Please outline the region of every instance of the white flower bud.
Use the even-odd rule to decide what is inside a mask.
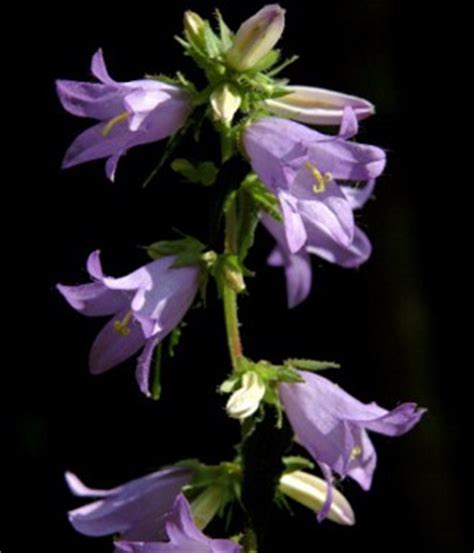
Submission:
[[[320,512],[326,499],[328,486],[324,480],[303,471],[296,471],[281,476],[279,487],[280,491],[289,497],[317,513]],[[351,506],[347,500],[338,490],[333,489],[333,498],[327,518],[332,521],[342,525],[355,525],[355,516]]]
[[[340,125],[345,106],[352,107],[358,120],[366,118],[375,112],[374,105],[366,100],[355,96],[319,88],[304,86],[287,86],[289,94],[276,99],[269,100],[265,102],[269,110],[276,115],[287,117],[305,123],[319,125]]]
[[[226,55],[228,64],[234,69],[238,71],[246,71],[256,65],[265,55],[271,51],[282,35],[285,20],[284,16],[285,12],[279,5],[274,4],[266,6],[242,24],[235,36],[233,44]]]
[[[247,371],[242,378],[242,386],[232,394],[227,403],[226,410],[230,417],[242,420],[250,416],[256,412],[265,393],[265,384],[259,375],[253,371]]]
[[[205,25],[203,19],[196,13],[189,10],[184,13],[184,27],[187,34],[190,40],[195,44],[202,48],[204,45],[204,37],[203,39]]]
[[[242,99],[238,92],[229,84],[225,83],[214,90],[211,96],[210,101],[213,111],[214,119],[222,121],[226,124],[230,124],[235,114],[238,110],[241,104]]]

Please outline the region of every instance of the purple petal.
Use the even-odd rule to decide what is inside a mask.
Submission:
[[[58,284],[57,288],[66,300],[74,309],[87,316],[104,316],[114,314],[126,308],[130,301],[129,297],[125,293],[109,290],[100,282],[93,283],[75,286],[69,286]]]
[[[347,199],[350,205],[353,210],[362,208],[371,196],[375,187],[376,179],[371,179],[362,187],[356,187],[342,186],[340,187]]]
[[[87,262],[87,270],[91,277],[100,280],[104,279],[104,275],[100,258],[100,250],[96,250],[89,255]]]
[[[75,496],[82,497],[106,497],[114,493],[114,490],[107,490],[90,488],[85,485],[75,474],[70,472],[65,472],[65,478],[66,482],[70,490]]]
[[[102,495],[102,499],[69,512],[69,520],[76,530],[88,536],[102,536],[120,533],[124,539],[151,541],[157,539],[162,539],[165,535],[165,519],[182,487],[190,481],[190,472],[180,468],[172,468],[162,470],[132,481],[110,491],[98,490]]]
[[[200,271],[197,266],[175,268],[171,267],[176,260],[172,255],[155,261],[124,277],[117,279],[107,278],[103,281],[110,289],[137,290],[132,303],[132,309],[141,323],[146,336],[149,337],[159,332],[161,340],[179,323],[193,302],[199,285],[199,277]]]
[[[337,179],[358,181],[372,179],[377,177],[382,173],[386,163],[386,157],[385,153],[382,149],[375,146],[367,145],[336,138],[329,141],[327,136],[325,140],[317,141],[313,142],[309,147],[309,159],[311,163],[315,164],[322,173],[330,172],[337,181]]]
[[[124,100],[125,105],[130,115],[129,125],[129,129],[134,132],[141,126],[145,118],[161,103],[170,98],[169,94],[158,87],[154,89],[148,89],[138,88],[127,94]]]
[[[83,117],[88,117],[101,120],[108,120],[114,117],[123,110],[123,93],[115,86],[94,83],[80,82],[68,80],[58,80],[56,83],[57,92],[62,105],[64,109],[76,116]]]
[[[377,457],[375,449],[365,429],[355,425],[351,425],[351,430],[353,438],[354,449],[348,463],[346,471],[348,476],[355,480],[366,491],[371,488],[373,476],[377,462]]]
[[[306,246],[306,250],[310,253],[318,256],[330,262],[346,268],[352,268],[357,267],[366,261],[370,257],[372,250],[370,242],[365,234],[356,226],[354,230],[354,236],[352,242],[346,246],[342,246],[320,228],[314,225],[307,225],[308,238]]]
[[[99,49],[93,56],[91,66],[91,70],[94,76],[100,81],[105,84],[110,85],[116,85],[117,83],[110,77],[108,73],[103,55],[102,49]]]
[[[318,463],[320,467],[327,484],[327,495],[324,503],[321,509],[317,515],[317,519],[320,523],[328,516],[333,499],[334,495],[334,490],[333,477],[332,472],[329,466],[324,463]]]
[[[389,436],[399,436],[404,434],[413,428],[420,420],[426,411],[426,409],[419,408],[415,403],[403,403],[394,409],[375,419],[369,420],[363,420],[357,419],[357,422],[362,425],[367,429],[375,432]]]
[[[194,523],[189,505],[184,496],[181,493],[176,499],[173,510],[166,523],[166,532],[171,542],[175,545],[194,541],[200,543],[208,544],[208,538],[198,529]]]
[[[356,114],[354,110],[351,106],[346,106],[343,111],[343,113],[339,131],[338,136],[341,138],[347,139],[352,137],[356,135],[358,131],[358,119]]]
[[[136,379],[140,389],[147,397],[151,396],[149,387],[150,383],[150,368],[154,351],[160,339],[158,336],[153,338],[150,338],[146,341],[144,349],[137,362]]]
[[[294,197],[281,190],[278,196],[284,220],[284,227],[288,246],[291,253],[296,253],[303,247],[306,241],[306,231],[301,216],[297,210],[295,203],[296,201]]]
[[[133,318],[128,326],[129,332],[126,336],[116,330],[115,325],[116,321],[122,321],[129,313],[128,309],[119,313],[107,323],[97,336],[91,348],[89,359],[89,365],[91,373],[96,374],[102,373],[114,367],[132,356],[144,346],[146,339],[140,326]]]

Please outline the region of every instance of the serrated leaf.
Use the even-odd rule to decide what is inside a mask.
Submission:
[[[323,361],[307,359],[289,359],[285,361],[285,366],[300,369],[311,371],[317,371],[329,369],[334,368],[340,368],[340,364],[335,362],[327,361]]]
[[[240,261],[243,262],[254,242],[255,232],[258,225],[260,214],[260,210],[259,206],[255,201],[251,193],[243,187],[237,193],[236,201],[237,200],[238,225],[237,238],[237,250]]]

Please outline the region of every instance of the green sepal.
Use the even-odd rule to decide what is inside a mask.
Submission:
[[[311,371],[320,371],[322,370],[340,368],[340,364],[330,361],[324,361],[308,359],[288,359],[284,361],[284,366],[289,369],[297,369]]]
[[[205,247],[200,241],[190,236],[187,236],[181,239],[156,242],[147,247],[147,254],[153,259],[159,259],[168,256],[175,256],[176,259],[172,266],[176,268],[193,265],[201,264],[202,254]]]
[[[310,470],[314,469],[314,463],[307,459],[303,457],[299,456],[287,456],[282,459],[285,466],[284,475],[298,470],[303,470],[305,469]]]
[[[162,341],[155,348],[154,352],[153,367],[150,389],[151,396],[153,400],[157,401],[160,399],[162,390],[161,381],[162,355]]]
[[[281,51],[275,49],[270,51],[262,58],[261,58],[257,64],[253,66],[249,72],[264,72],[270,69],[280,60],[281,56]]]
[[[246,190],[251,196],[253,201],[259,209],[264,211],[269,214],[273,218],[279,222],[283,222],[283,218],[281,212],[278,200],[275,195],[270,192],[260,180],[255,173],[250,173],[244,180],[242,184],[242,189]]]
[[[217,20],[219,28],[220,37],[222,48],[225,53],[228,49],[232,46],[234,35],[225,22],[220,11],[217,8],[215,11],[215,16]]]

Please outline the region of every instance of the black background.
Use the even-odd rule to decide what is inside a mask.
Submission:
[[[349,272],[314,259],[314,289],[309,301],[287,312],[283,273],[264,264],[272,242],[262,230],[248,265],[258,273],[248,284],[250,295],[242,299],[241,317],[245,350],[250,357],[280,360],[293,355],[341,361],[344,369],[331,375],[355,396],[388,407],[411,399],[430,409],[423,422],[407,436],[397,439],[374,436],[380,462],[369,494],[347,481],[342,488],[356,511],[357,526],[343,529],[328,522],[319,527],[310,512],[296,507],[293,519],[283,512],[274,523],[274,551],[346,551],[351,550],[468,551],[468,487],[471,431],[468,413],[470,370],[469,319],[465,279],[470,261],[468,155],[461,153],[461,131],[453,125],[461,122],[469,101],[459,82],[456,64],[464,53],[455,43],[459,28],[450,11],[389,0],[343,2],[288,2],[283,52],[302,56],[286,73],[292,82],[326,87],[367,97],[377,105],[377,116],[363,123],[360,140],[384,146],[388,153],[388,168],[359,221],[374,242],[374,256],[359,270]],[[149,72],[173,73],[178,67],[193,72],[172,36],[180,31],[182,11],[190,8],[210,17],[213,3],[176,0],[168,3],[137,3],[124,6],[95,3],[19,9],[12,20],[19,37],[9,45],[7,63],[24,46],[27,59],[19,63],[22,87],[8,82],[4,117],[13,117],[10,136],[12,171],[5,184],[5,294],[4,373],[9,377],[2,406],[6,416],[1,430],[14,446],[5,443],[3,498],[7,512],[0,534],[1,553],[58,546],[61,551],[111,551],[109,539],[92,539],[76,534],[67,522],[66,511],[79,504],[64,487],[63,472],[71,469],[94,487],[110,487],[182,458],[198,457],[209,463],[231,457],[239,426],[223,415],[224,398],[214,392],[229,369],[220,307],[211,288],[208,309],[190,312],[179,352],[163,371],[163,397],[157,404],[144,398],[135,386],[133,360],[99,378],[87,374],[87,350],[102,322],[76,315],[55,292],[55,282],[78,283],[85,280],[84,262],[90,250],[101,248],[107,273],[119,276],[147,260],[136,246],[171,236],[172,226],[206,240],[211,194],[184,182],[165,169],[146,191],[140,186],[160,155],[163,143],[132,150],[120,163],[115,184],[106,181],[101,161],[63,172],[58,168],[67,145],[87,123],[62,112],[53,87],[54,78],[88,80],[91,54],[102,46],[111,74],[118,80],[131,80]],[[221,2],[218,6],[233,29],[262,5],[257,2]],[[207,141],[191,153],[199,159],[214,155]]]

